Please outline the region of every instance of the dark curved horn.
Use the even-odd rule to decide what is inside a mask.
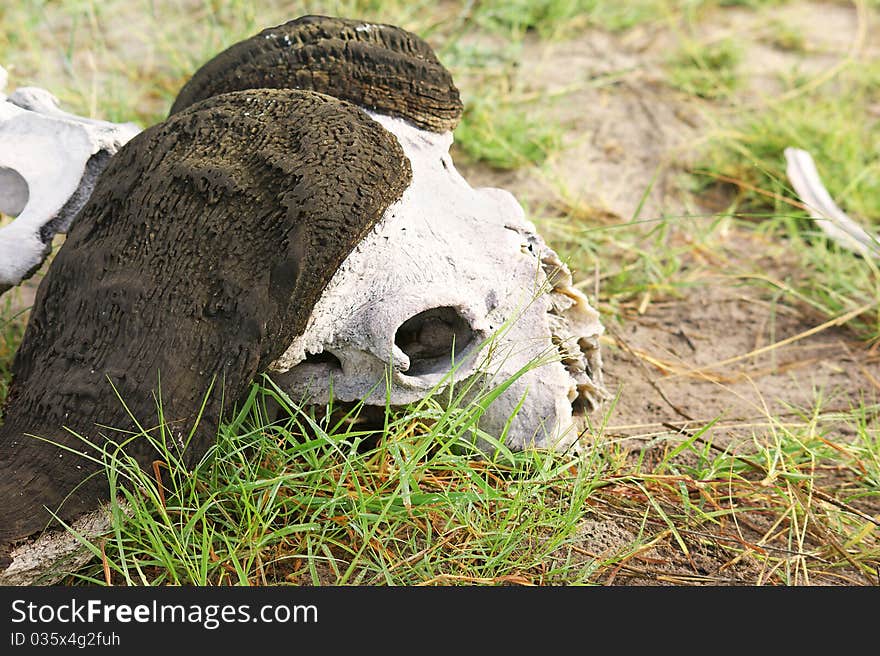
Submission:
[[[201,67],[181,90],[171,110],[173,114],[198,101],[220,93],[251,88],[293,88],[314,90],[351,102],[363,108],[409,120],[420,128],[440,132],[452,130],[461,118],[462,104],[449,72],[441,64],[428,44],[417,36],[394,26],[319,16],[306,16],[266,30],[225,50]]]
[[[79,451],[84,445],[66,428],[99,443],[122,436],[104,427],[138,431],[134,419],[144,428],[157,426],[157,384],[161,376],[162,411],[172,440],[181,444],[189,435],[213,381],[197,433],[185,453],[185,462],[195,463],[213,442],[224,409],[245,394],[251,380],[277,358],[305,326],[314,304],[339,265],[410,183],[412,171],[396,139],[356,107],[319,93],[288,90],[258,90],[225,94],[197,103],[135,137],[111,159],[39,288],[32,316],[15,359],[5,421],[0,430],[0,543],[29,535],[48,525],[47,506],[67,520],[96,507],[109,494],[103,474],[82,482],[99,468],[31,434]],[[147,439],[133,439],[125,451],[146,468],[157,455]]]

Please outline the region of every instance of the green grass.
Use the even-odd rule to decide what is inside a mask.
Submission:
[[[11,371],[14,354],[23,336],[28,312],[13,309],[13,297],[16,293],[11,291],[0,298],[0,408],[4,404],[7,396],[11,375]]]
[[[730,583],[747,571],[755,583],[796,585],[818,580],[849,583],[875,579],[880,552],[875,521],[867,513],[880,496],[876,431],[877,407],[860,406],[844,412],[824,412],[820,405],[790,422],[767,418],[753,445],[733,453],[712,443],[713,425],[660,433],[650,449],[627,449],[597,426],[584,453],[563,455],[534,450],[475,458],[470,436],[480,413],[467,408],[446,409],[428,400],[405,410],[386,410],[386,429],[380,434],[356,430],[357,422],[331,420],[294,406],[272,384],[256,386],[236,417],[222,429],[216,445],[194,470],[186,470],[158,433],[146,433],[163,456],[156,472],[145,473],[118,451],[105,449],[106,474],[116,495],[114,532],[101,542],[86,542],[96,558],[67,581],[74,583],[148,585],[237,585],[595,584],[627,579],[664,583]],[[633,538],[611,552],[597,553],[583,538],[584,527],[613,521]],[[731,572],[673,573],[659,562],[693,562],[708,553],[727,562]],[[281,418],[268,420],[265,401],[284,403]],[[843,447],[835,430],[844,425],[859,436]],[[859,476],[844,481],[838,472],[848,470]]]
[[[734,40],[727,39],[706,44],[694,42],[686,42],[679,52],[669,60],[669,81],[675,87],[688,94],[708,99],[718,99],[728,97],[734,92],[739,82],[737,68],[741,59],[741,51]]]
[[[528,165],[539,165],[560,148],[561,130],[555,125],[532,115],[519,105],[509,101],[500,101],[491,95],[488,100],[477,100],[469,104],[460,126],[456,129],[457,149],[463,153],[468,161],[484,163],[499,170],[512,170]]]
[[[356,430],[357,410],[343,422],[312,414],[292,405],[272,385],[256,387],[237,417],[221,431],[217,445],[191,473],[180,466],[159,438],[152,438],[169,465],[160,469],[161,482],[122,457],[109,457],[107,472],[128,508],[113,507],[123,520],[104,548],[114,579],[135,584],[305,583],[310,584],[413,584],[432,580],[455,582],[457,577],[491,579],[532,576],[547,556],[576,529],[580,507],[594,483],[589,470],[573,474],[569,471],[580,460],[534,451],[514,454],[502,449],[497,458],[475,460],[471,437],[481,410],[475,405],[449,410],[430,400],[401,411],[387,410],[385,431],[376,439],[376,433]],[[285,404],[282,418],[269,423],[262,403],[269,398]],[[86,581],[101,582],[102,564],[96,561],[94,568],[81,574]],[[560,573],[542,572],[547,581]]]
[[[337,14],[402,25],[430,40],[462,91],[466,114],[455,134],[455,159],[486,180],[525,181],[523,189],[511,187],[547,240],[576,272],[576,281],[615,332],[652,321],[653,304],[687,304],[689,293],[729,276],[742,291],[780,311],[797,312],[808,327],[869,305],[843,327],[853,360],[825,366],[871,366],[880,319],[877,267],[828,242],[799,208],[785,178],[782,149],[794,145],[811,151],[830,193],[850,215],[876,230],[880,221],[880,63],[865,56],[809,73],[796,67],[779,75],[780,93],[755,94],[747,53],[756,41],[798,58],[814,51],[809,35],[774,17],[778,2],[542,0],[538,2],[408,2],[392,0],[252,4],[239,0],[22,2],[0,6],[0,62],[10,71],[10,85],[36,84],[53,90],[71,112],[148,125],[163,119],[176,92],[193,70],[215,53],[261,29],[305,13]],[[539,584],[876,584],[880,565],[880,405],[871,386],[839,399],[817,388],[809,405],[747,418],[722,416],[616,426],[616,404],[630,395],[629,380],[619,381],[620,347],[610,338],[604,344],[619,396],[590,418],[581,453],[511,452],[500,437],[479,432],[480,417],[491,397],[436,397],[401,408],[384,408],[383,429],[369,429],[352,414],[296,405],[268,381],[258,381],[201,463],[187,471],[158,428],[138,438],[155,440],[162,465],[144,472],[117,450],[94,451],[116,496],[112,532],[88,542],[94,558],[64,580],[73,584],[193,584],[364,584],[370,585]],[[702,126],[688,170],[671,181],[687,197],[678,211],[619,217],[582,202],[582,191],[604,182],[585,179],[548,197],[526,183],[547,182],[549,166],[573,141],[590,139],[594,125],[555,118],[571,97],[566,89],[547,99],[520,71],[543,43],[565,49],[566,39],[584,39],[589,30],[608,30],[631,56],[656,33],[673,45],[653,55],[660,78],[644,77],[640,66],[602,81],[606,92],[636,94],[645,85],[664,88]],[[26,314],[9,294],[0,299],[0,402],[7,394],[12,358],[25,328]],[[761,18],[762,29],[711,36],[703,30],[731,6]],[[742,254],[757,247],[773,264],[767,271]],[[475,437],[499,447],[490,455],[476,453]]]
[[[877,116],[872,109],[880,99],[880,63],[866,67],[854,63],[828,83],[802,93],[796,93],[800,85],[791,87],[792,98],[781,102],[768,101],[736,120],[721,125],[706,155],[706,168],[771,193],[786,195],[790,190],[785,174],[784,147],[792,146],[809,151],[813,156],[820,174],[831,195],[855,218],[880,221],[880,135]],[[779,210],[772,197],[744,188],[741,200],[751,208]]]
[[[806,52],[806,42],[803,33],[795,27],[781,20],[772,20],[769,25],[766,34],[761,39],[780,50],[801,53]]]
[[[562,129],[549,115],[548,108],[534,99],[530,102],[524,101],[532,93],[516,80],[515,72],[523,57],[522,44],[515,42],[502,45],[456,40],[445,41],[438,55],[451,70],[461,91],[464,111],[461,123],[455,130],[454,154],[461,160],[476,163],[483,163],[500,170],[511,170],[532,165],[539,165],[560,148]]]
[[[696,3],[685,0],[634,0],[627,2],[615,3],[598,0],[515,0],[511,1],[493,1],[480,3],[475,10],[475,19],[481,26],[494,31],[498,31],[513,39],[521,38],[525,33],[533,33],[545,39],[558,39],[570,37],[587,28],[597,28],[614,32],[624,32],[637,26],[660,23],[690,10]]]

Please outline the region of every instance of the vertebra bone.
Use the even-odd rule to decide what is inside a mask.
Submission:
[[[55,96],[42,89],[29,87],[18,89],[8,97],[0,95],[0,212],[17,217],[11,224],[0,228],[0,293],[29,277],[42,263],[49,253],[54,235],[67,232],[74,217],[88,198],[96,180],[112,154],[141,130],[133,123],[117,124],[80,117],[62,111]],[[7,74],[0,68],[0,91]]]

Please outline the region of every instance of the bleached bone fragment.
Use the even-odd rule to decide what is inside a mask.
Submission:
[[[783,150],[787,163],[787,175],[792,185],[813,218],[826,235],[840,245],[865,257],[880,257],[880,244],[877,237],[868,233],[837,206],[822,182],[812,157],[808,152],[800,149],[790,147]]]
[[[42,263],[50,251],[54,235],[67,232],[73,219],[90,195],[96,180],[111,156],[125,143],[141,131],[134,123],[118,124],[76,116],[60,109],[56,98],[44,89],[26,86],[0,99],[0,212],[15,217],[13,223],[0,228],[0,293],[29,277]]]

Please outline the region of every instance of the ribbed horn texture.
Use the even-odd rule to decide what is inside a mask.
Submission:
[[[449,71],[444,68],[429,45],[419,37],[398,27],[355,20],[317,16],[305,16],[262,32],[225,50],[201,67],[181,90],[171,109],[171,115],[200,100],[230,91],[259,88],[289,88],[313,90],[349,101],[365,109],[409,120],[421,129],[442,132],[453,130],[462,116],[462,103]]]

